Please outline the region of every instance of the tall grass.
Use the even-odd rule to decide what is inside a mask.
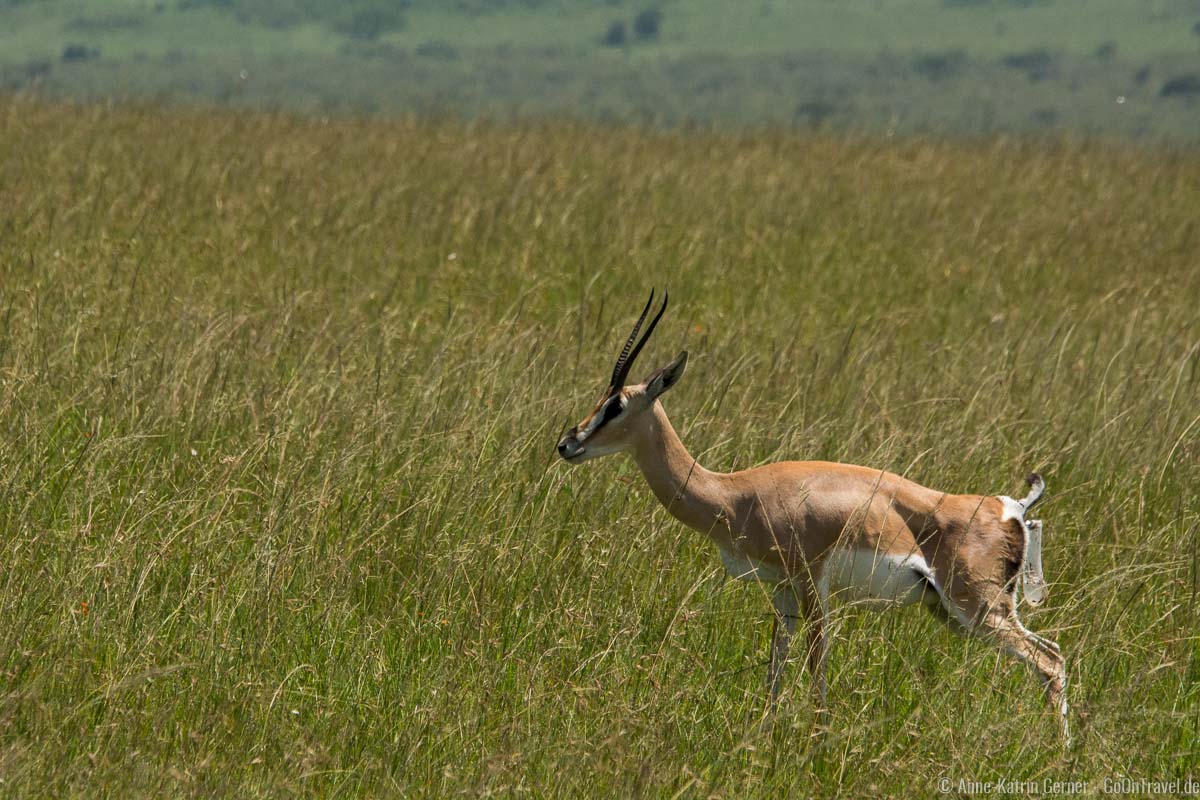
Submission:
[[[1200,359],[1200,161],[1193,156],[1077,145],[887,143],[778,136],[686,136],[548,125],[515,129],[8,104],[0,108],[0,795],[18,796],[517,795],[932,796],[938,781],[1199,777]],[[1063,753],[1034,678],[1020,665],[912,610],[878,614],[842,608],[830,668],[831,730],[815,736],[804,674],[794,664],[776,724],[760,728],[770,607],[761,588],[724,581],[713,548],[660,509],[632,464],[617,457],[572,470],[554,458],[554,439],[594,401],[628,324],[650,286],[669,287],[673,305],[638,367],[647,372],[685,345],[694,359],[666,405],[689,447],[712,469],[733,469],[784,457],[834,459],[885,467],[951,492],[1015,493],[1029,468],[1048,476],[1045,558],[1052,597],[1025,621],[1068,652],[1076,749]]]

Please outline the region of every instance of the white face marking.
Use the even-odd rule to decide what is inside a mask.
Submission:
[[[574,464],[580,463],[591,459],[624,451],[630,448],[624,443],[606,444],[608,445],[585,442],[577,453],[571,456],[569,460]]]
[[[822,569],[822,578],[833,592],[839,592],[854,600],[878,601],[892,605],[911,605],[920,601],[932,574],[926,562],[919,554],[895,555],[865,550],[838,549],[826,556]]]
[[[593,416],[589,423],[580,433],[578,438],[583,441],[590,437],[601,424],[603,412],[599,411]]]
[[[620,396],[615,396],[615,399],[611,398],[604,401],[593,415],[590,420],[587,426],[579,431],[577,438],[583,443],[603,425],[606,424],[606,412],[610,406],[615,406],[620,409],[614,416],[608,419],[609,423],[626,410]]]

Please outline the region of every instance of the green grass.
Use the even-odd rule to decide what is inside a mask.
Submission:
[[[7,104],[0,114],[0,534],[0,794],[11,797],[376,795],[689,796],[932,796],[938,779],[1200,778],[1200,563],[1200,271],[1200,161],[1191,155],[1090,146],[665,134],[552,125],[512,128]],[[1068,655],[1076,749],[1063,753],[1033,677],[984,643],[959,639],[916,610],[877,614],[842,608],[830,666],[831,729],[815,736],[805,677],[795,664],[775,726],[760,729],[770,607],[761,588],[723,581],[714,548],[664,513],[631,463],[616,457],[572,469],[556,460],[552,445],[601,390],[620,340],[651,285],[671,290],[672,308],[638,365],[646,373],[686,345],[693,361],[665,404],[689,447],[712,469],[733,469],[782,458],[836,459],[888,468],[950,492],[1017,493],[1028,469],[1047,475],[1045,564],[1053,591],[1025,623],[1059,641]]]
[[[384,29],[375,41],[354,40],[336,22],[342,5],[269,0],[230,0],[226,3],[137,0],[41,0],[0,4],[0,88],[81,99],[133,98],[323,113],[338,111],[392,115],[434,112],[442,116],[526,120],[550,117],[675,127],[697,124],[722,128],[825,127],[833,131],[970,136],[1007,132],[1195,142],[1200,125],[1200,96],[1160,96],[1172,78],[1200,74],[1200,13],[1192,0],[1068,0],[971,2],[932,0],[880,3],[875,0],[763,0],[733,5],[721,0],[494,2],[413,0],[399,29]],[[636,14],[652,7],[662,12],[660,36],[640,41],[631,32]],[[603,47],[600,40],[615,21],[630,30],[626,47]],[[1046,59],[1042,67],[1021,68],[1004,61],[1033,52]],[[98,53],[89,60],[63,60],[64,49],[73,44]],[[354,7],[394,6],[393,0],[358,0]]]

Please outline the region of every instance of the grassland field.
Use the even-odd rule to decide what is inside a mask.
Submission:
[[[939,780],[1200,779],[1200,225],[1200,159],[1188,152],[997,138],[968,143],[767,134],[686,134],[554,123],[514,126],[60,105],[8,98],[0,109],[0,795],[7,797],[261,797],[304,796],[935,797]],[[1045,473],[1047,605],[1023,617],[1067,652],[1075,746],[1064,752],[1032,675],[987,644],[959,638],[916,609],[878,614],[841,606],[830,664],[830,728],[819,734],[800,666],[792,665],[775,724],[761,727],[770,607],[763,588],[724,580],[714,548],[661,509],[632,463],[615,457],[572,469],[555,458],[554,440],[592,404],[649,287],[669,288],[673,304],[637,368],[647,373],[686,346],[693,359],[665,404],[690,449],[711,469],[731,470],[782,458],[841,460],[886,468],[948,491],[1017,494],[1027,470]]]

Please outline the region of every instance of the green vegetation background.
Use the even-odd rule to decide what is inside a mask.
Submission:
[[[319,796],[933,796],[939,779],[1200,778],[1200,309],[1200,164],[1194,156],[1087,145],[885,143],[775,134],[689,135],[553,125],[510,127],[46,106],[20,100],[0,107],[0,793],[6,797]],[[842,606],[831,661],[831,729],[815,736],[803,673],[794,665],[775,726],[760,728],[770,606],[761,588],[725,581],[711,545],[667,517],[630,463],[617,457],[571,469],[554,457],[555,438],[593,402],[649,286],[669,287],[673,305],[638,369],[647,373],[685,345],[693,360],[665,403],[688,445],[710,468],[733,469],[782,458],[836,459],[888,468],[947,491],[1015,493],[1030,468],[1047,474],[1045,563],[1053,591],[1026,624],[1058,640],[1069,657],[1075,749],[1063,754],[1033,677],[985,643],[961,640],[917,610],[878,614]]]
[[[90,99],[111,97],[208,103],[307,111],[515,118],[556,117],[657,126],[798,126],[877,133],[990,134],[1004,131],[1195,142],[1200,126],[1200,5],[1194,0],[839,0],[761,0],[733,3],[722,0],[434,0],[326,2],[315,0],[0,0],[0,89]]]

